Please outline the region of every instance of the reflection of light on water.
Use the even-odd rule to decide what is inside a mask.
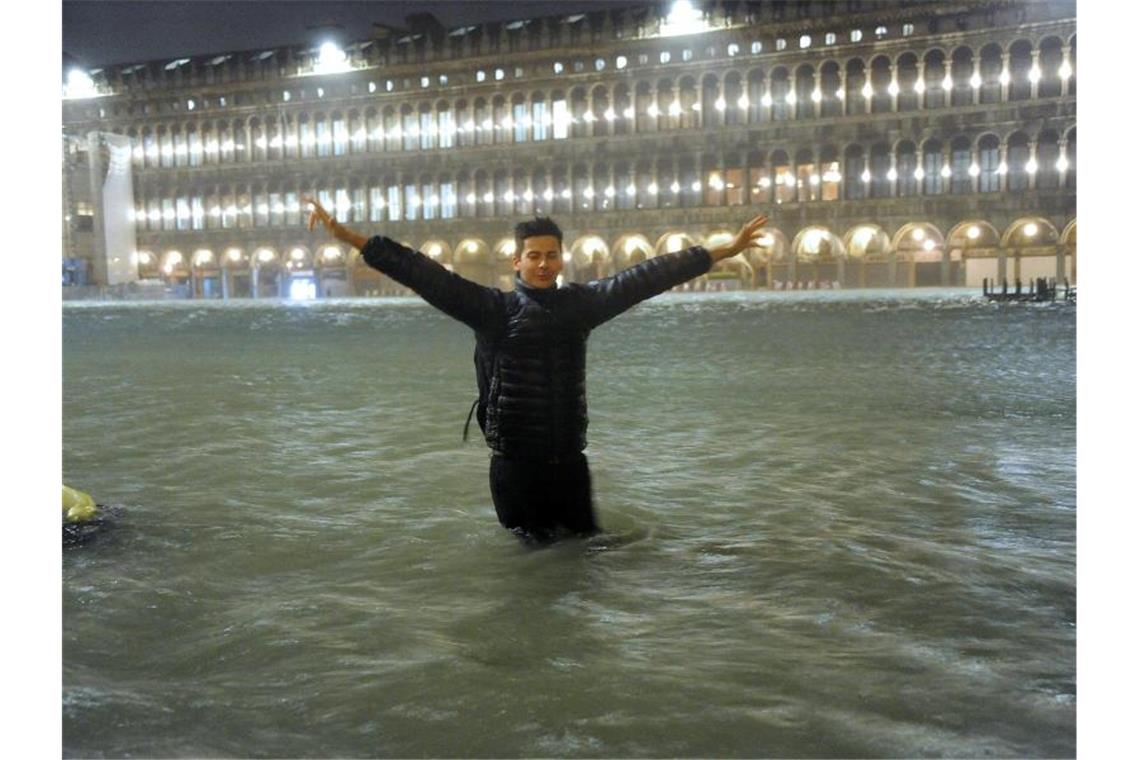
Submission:
[[[316,288],[315,283],[312,279],[306,278],[298,278],[291,280],[289,288],[289,298],[292,300],[312,300],[316,298]]]

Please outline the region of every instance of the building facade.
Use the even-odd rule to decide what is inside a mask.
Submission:
[[[772,218],[762,245],[720,265],[693,288],[981,286],[982,278],[1076,280],[1076,4],[1012,0],[719,2],[643,4],[627,8],[446,29],[429,16],[409,16],[407,29],[380,28],[365,42],[318,35],[310,45],[122,65],[71,76],[64,102],[64,282],[100,284],[99,214],[122,212],[134,227],[138,278],[185,297],[315,297],[407,292],[362,264],[357,253],[306,230],[302,195],[317,197],[349,226],[403,241],[472,280],[509,289],[513,224],[536,213],[552,215],[565,231],[566,279],[583,282],[692,243],[715,243],[760,210]],[[134,207],[110,211],[90,175],[100,161],[92,132],[128,137]]]

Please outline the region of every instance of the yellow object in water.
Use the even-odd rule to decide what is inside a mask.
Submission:
[[[97,516],[98,509],[92,497],[86,493],[63,485],[63,519],[65,523],[83,523],[91,520]]]

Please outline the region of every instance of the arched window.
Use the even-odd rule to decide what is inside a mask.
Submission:
[[[1009,72],[1010,80],[1008,92],[1010,101],[1030,99],[1031,94],[1031,84],[1029,76],[1032,65],[1031,44],[1025,40],[1018,40],[1010,46],[1009,57]]]
[[[701,101],[702,105],[701,116],[701,126],[705,128],[720,126],[720,114],[715,105],[719,97],[719,90],[718,81],[715,75],[709,74],[701,80]]]
[[[865,112],[865,104],[864,87],[866,80],[863,61],[856,59],[848,62],[846,66],[845,114],[850,115],[857,115]]]
[[[946,103],[946,92],[943,85],[947,75],[944,53],[940,50],[932,50],[927,53],[924,59],[924,107],[928,109],[943,107]]]
[[[790,118],[793,110],[788,96],[791,91],[791,84],[789,80],[789,71],[783,67],[778,67],[772,71],[770,78],[770,93],[772,101],[772,116],[774,120],[786,120]]]
[[[1042,132],[1037,139],[1036,170],[1036,189],[1041,190],[1050,190],[1057,189],[1060,185],[1060,175],[1057,165],[1060,155],[1057,132],[1050,130]]]
[[[819,159],[820,195],[820,199],[824,201],[835,201],[840,199],[840,184],[841,176],[839,170],[840,165],[838,148],[831,145],[826,145],[821,149]]]
[[[810,65],[804,64],[797,68],[795,74],[795,119],[806,119],[814,117],[815,111],[815,103],[812,97],[815,87],[815,71]]]
[[[754,205],[769,203],[771,195],[771,179],[769,175],[763,153],[753,149],[748,156],[748,176],[747,180],[751,201]]]
[[[818,176],[816,172],[816,164],[812,150],[804,148],[795,153],[795,179],[796,201],[803,202],[818,200],[819,195]]]
[[[953,51],[951,62],[951,78],[953,85],[951,96],[951,104],[957,106],[967,106],[973,104],[974,87],[972,81],[974,66],[974,54],[971,48],[963,46]]]
[[[795,176],[787,153],[783,150],[776,150],[771,154],[770,161],[772,172],[773,192],[777,203],[784,203],[793,201],[796,197]]]
[[[748,103],[747,99],[743,98],[744,92],[739,73],[731,72],[725,78],[724,84],[725,116],[725,125],[741,125],[745,120]]]
[[[923,144],[922,162],[923,176],[923,195],[934,195],[944,193],[944,186],[942,174],[943,157],[941,140],[932,139]]]
[[[819,92],[821,117],[837,117],[843,115],[843,106],[845,94],[841,87],[840,70],[839,63],[832,61],[826,61],[821,68]]]
[[[870,188],[870,196],[876,198],[889,197],[891,193],[891,182],[889,176],[891,161],[889,146],[885,143],[876,143],[871,149],[870,171],[871,175]]]
[[[1008,190],[1014,192],[1027,190],[1029,186],[1029,174],[1026,169],[1030,156],[1027,136],[1020,132],[1016,132],[1008,139],[1007,156]]]
[[[980,103],[997,103],[1001,101],[1001,92],[1002,52],[999,45],[992,43],[982,48],[980,60],[980,70],[981,84],[979,98]]]
[[[898,89],[897,103],[899,112],[913,111],[917,109],[919,101],[919,93],[915,91],[915,86],[918,80],[917,57],[914,53],[906,53],[898,57],[896,77]]]
[[[973,192],[973,180],[969,172],[972,161],[971,149],[969,139],[963,136],[958,136],[951,143],[951,166],[950,189],[951,194],[967,194]]]
[[[885,56],[878,56],[871,62],[871,109],[873,113],[887,113],[891,112],[892,98],[890,91],[891,78],[890,60]]]
[[[914,196],[918,194],[918,178],[916,174],[918,167],[918,163],[915,144],[910,141],[902,141],[896,146],[897,195],[902,196]]]
[[[1040,77],[1038,84],[1038,97],[1056,97],[1061,95],[1062,89],[1061,69],[1063,60],[1061,39],[1054,37],[1050,37],[1042,41],[1038,58]]]
[[[861,146],[854,145],[847,148],[844,155],[844,169],[843,178],[845,194],[845,198],[849,200],[855,200],[864,198],[866,194],[867,183],[863,182],[863,174],[867,169],[863,150]]]
[[[997,136],[988,133],[980,139],[978,145],[979,157],[979,192],[998,192],[1001,188],[1001,176],[998,171],[1000,163],[1000,155],[999,140]]]

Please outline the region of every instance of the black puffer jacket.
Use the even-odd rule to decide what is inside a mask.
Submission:
[[[703,247],[655,257],[603,280],[548,289],[531,288],[516,276],[514,292],[505,292],[475,284],[449,271],[427,257],[383,236],[372,237],[361,251],[366,263],[416,292],[429,303],[471,327],[476,333],[475,359],[479,389],[479,422],[490,448],[509,457],[544,460],[582,451],[586,446],[587,411],[586,394],[586,342],[591,330],[636,304],[708,271],[712,261]]]

